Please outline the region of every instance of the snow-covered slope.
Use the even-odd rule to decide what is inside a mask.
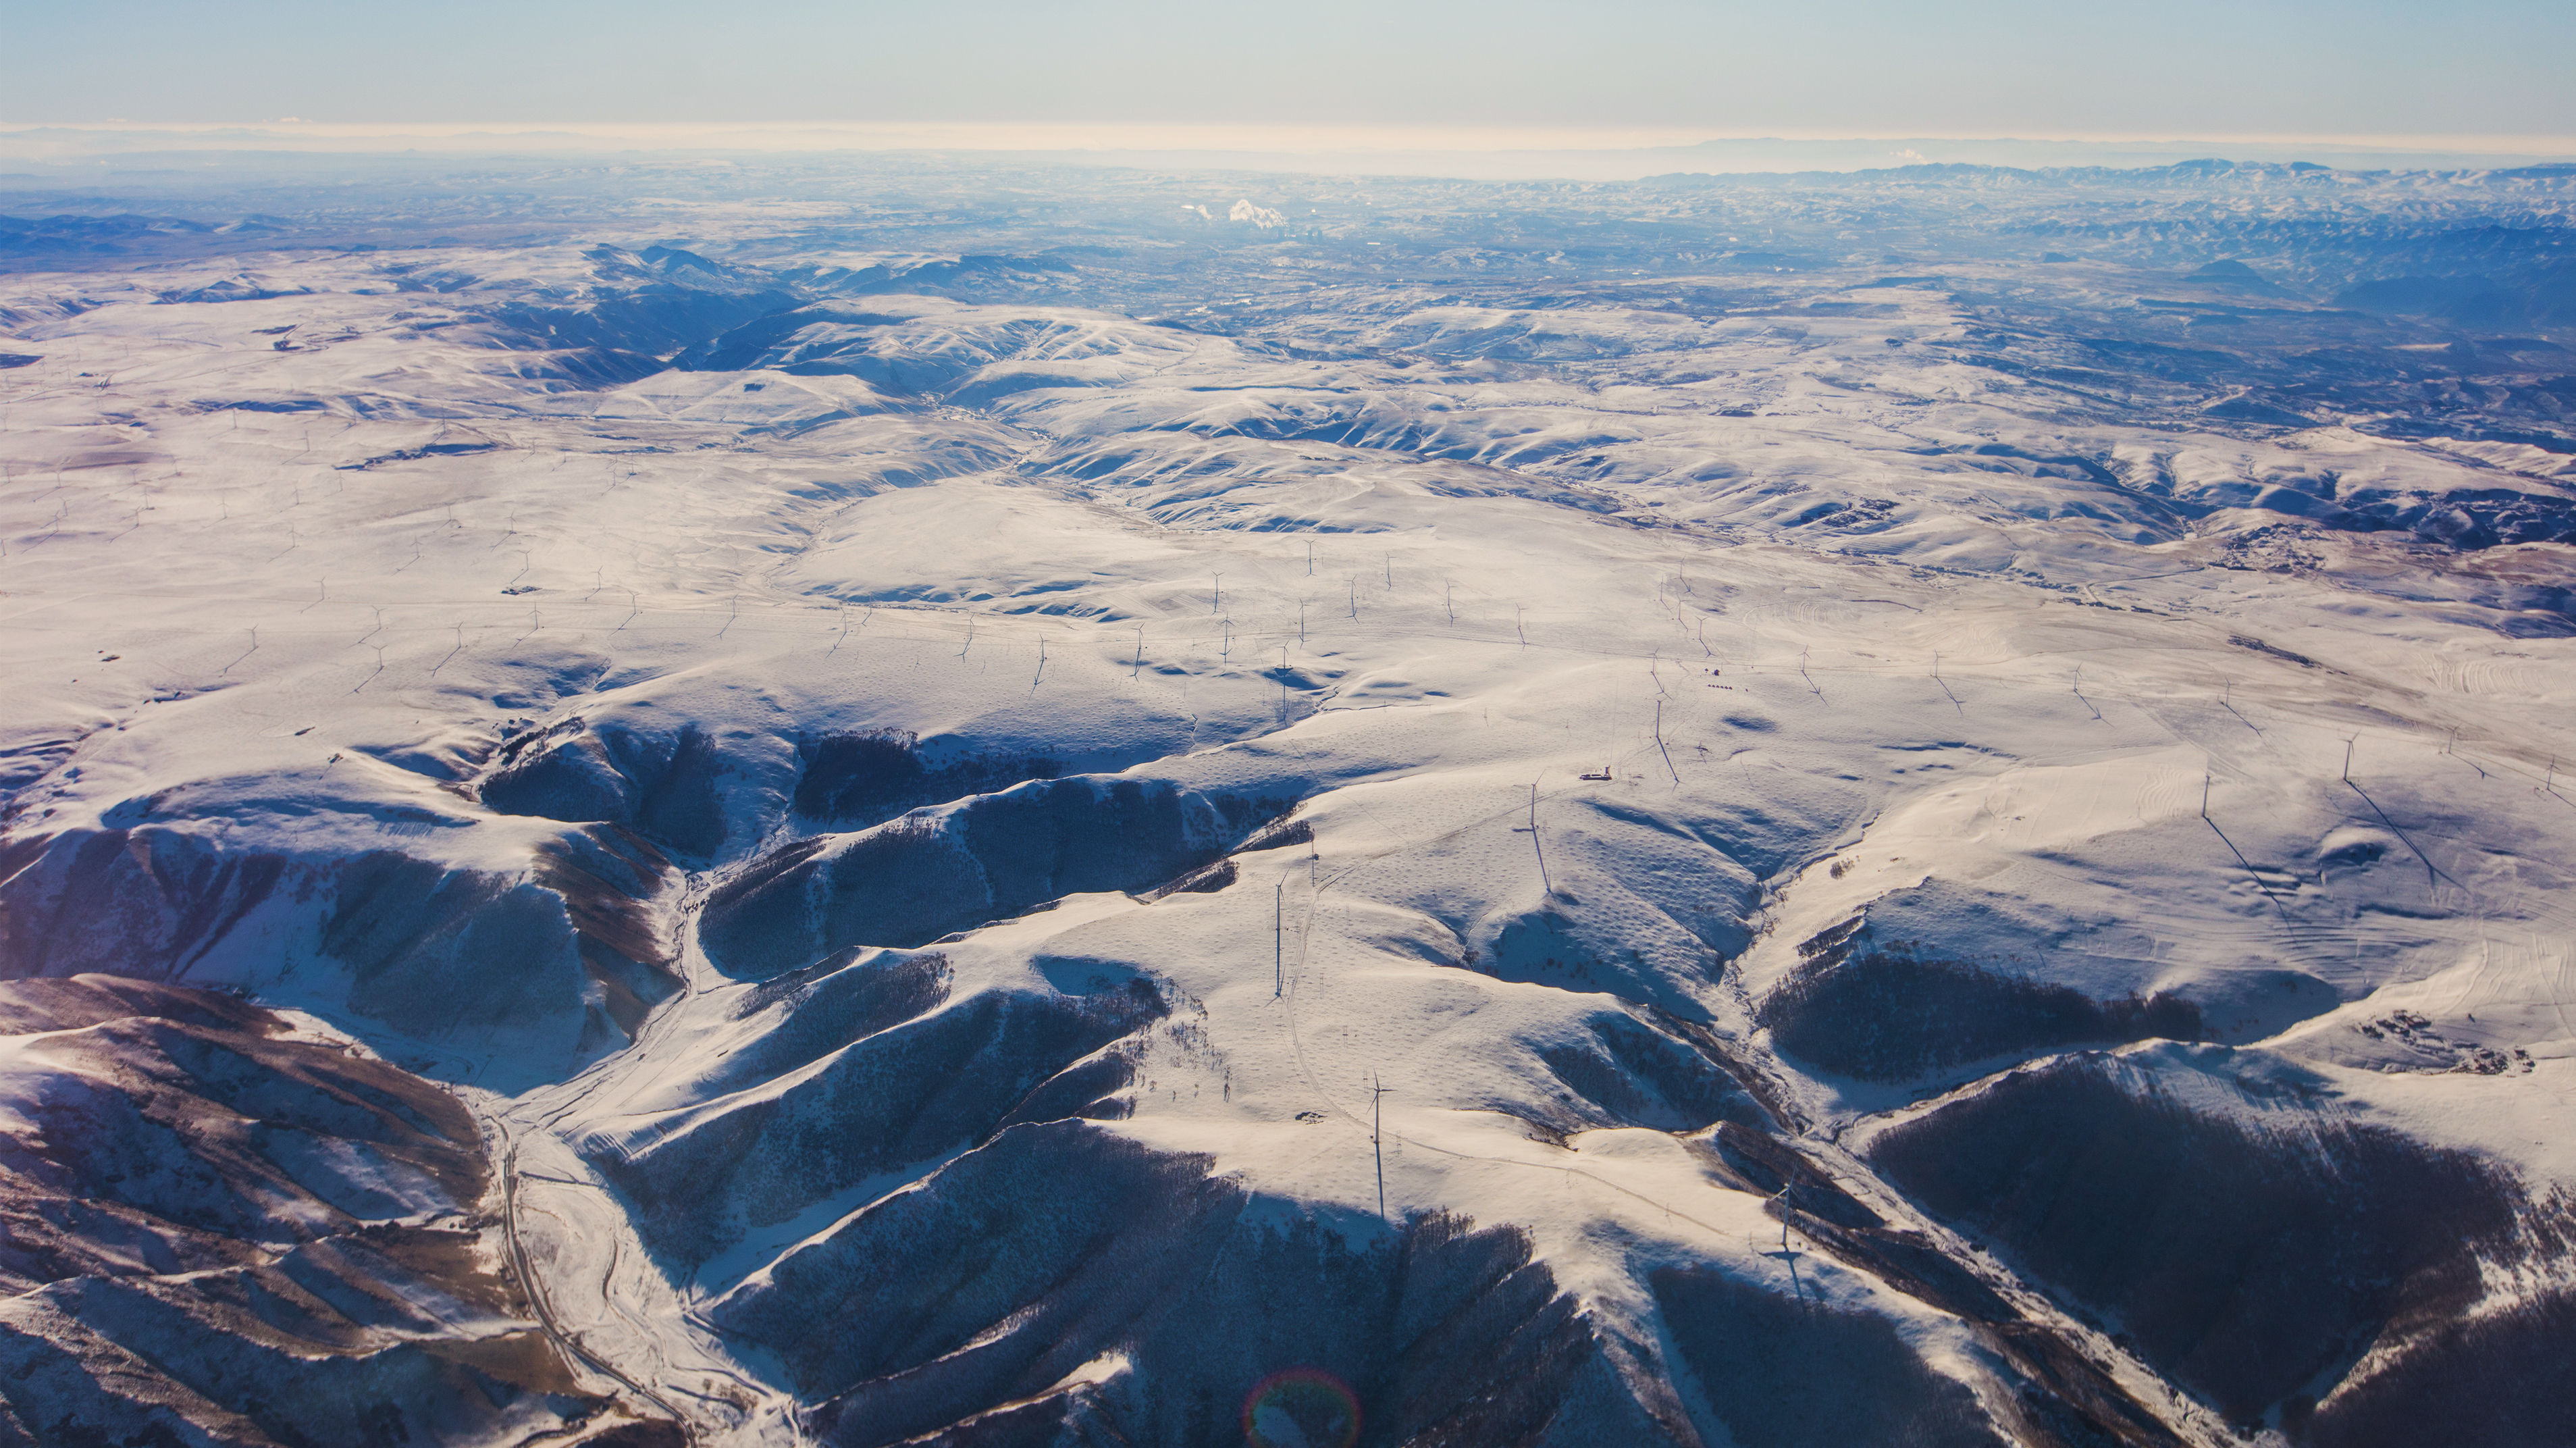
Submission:
[[[1583,190],[1370,182],[1168,215],[1162,180],[982,178],[711,182],[668,170],[697,212],[530,197],[511,238],[424,229],[442,201],[368,192],[401,253],[321,245],[350,215],[314,205],[298,248],[105,260],[0,280],[7,635],[0,970],[28,1000],[5,1042],[12,1170],[70,1266],[35,1276],[49,1366],[0,1389],[38,1442],[166,1400],[115,1353],[140,1353],[232,1415],[189,1418],[212,1441],[311,1441],[188,1379],[265,1359],[129,1339],[100,1282],[195,1271],[52,1202],[63,1081],[119,1079],[136,1115],[82,1130],[165,1171],[283,1182],[221,1229],[229,1272],[285,1272],[371,1151],[307,1144],[285,1088],[241,1080],[215,1158],[167,1140],[173,1033],[225,1030],[349,1056],[458,1156],[401,1230],[477,1232],[471,1320],[421,1305],[470,1292],[381,1273],[366,1290],[473,1341],[515,1331],[547,1364],[550,1420],[701,1443],[1208,1442],[1858,1444],[2540,1441],[2566,1404],[2575,1270],[2569,717],[2576,505],[2540,244],[2496,241],[2536,335],[2332,304],[2369,271],[2452,265],[2463,220],[2509,212],[2561,236],[2565,189],[2546,179],[1968,174]],[[345,1389],[441,1441],[519,1441],[534,1409],[431,1421],[445,1387],[384,1379]],[[64,989],[128,1014],[44,1017]]]
[[[99,975],[13,981],[0,989],[10,1151],[1,1166],[9,1300],[0,1309],[0,1345],[13,1386],[0,1429],[13,1442],[492,1442],[537,1438],[638,1447],[677,1439],[670,1422],[633,1416],[608,1395],[585,1392],[528,1295],[500,1219],[475,1210],[492,1190],[493,1166],[471,1116],[453,1098],[313,1021],[263,1010],[215,992]]]

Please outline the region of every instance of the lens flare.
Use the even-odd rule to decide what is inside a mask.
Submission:
[[[1353,1448],[1360,1430],[1360,1406],[1355,1393],[1338,1378],[1317,1368],[1295,1368],[1276,1373],[1258,1383],[1244,1401],[1243,1418],[1245,1438],[1250,1448]]]

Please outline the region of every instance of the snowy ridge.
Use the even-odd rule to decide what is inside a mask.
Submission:
[[[1273,1374],[1315,1368],[1351,1389],[1366,1442],[2389,1444],[2522,1431],[2571,1340],[2570,994],[2570,499],[2555,341],[2340,305],[2316,255],[2245,272],[2168,266],[2161,236],[2030,257],[2091,225],[2054,189],[2011,203],[1969,176],[1815,193],[1639,185],[1592,198],[1423,183],[1222,203],[1184,237],[1163,207],[941,232],[890,190],[844,224],[778,218],[750,179],[683,246],[652,215],[509,244],[261,251],[1,279],[0,456],[10,705],[0,717],[0,976],[308,1013],[389,1079],[480,1124],[477,1176],[435,1206],[474,1221],[503,1320],[545,1347],[561,1421],[643,1443],[1229,1441]],[[2361,251],[2416,202],[2383,180],[2316,200]],[[0,1092],[17,1143],[48,1086],[16,1065],[58,1037],[11,1025]],[[201,1387],[203,1440],[296,1442],[295,1433]],[[516,1441],[524,1425],[414,1418],[435,1442]],[[40,1442],[70,1390],[0,1388]],[[104,1347],[61,1368],[119,1402]],[[2169,220],[2242,238],[2183,199]]]

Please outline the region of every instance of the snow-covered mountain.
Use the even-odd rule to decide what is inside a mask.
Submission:
[[[900,1444],[2377,1444],[2560,1442],[2576,1376],[2576,939],[2576,656],[2575,172],[2368,174],[2210,163],[2138,173],[1976,169],[1549,186],[798,161],[283,176],[236,192],[141,175],[0,226],[0,649],[0,998],[1,1442]]]

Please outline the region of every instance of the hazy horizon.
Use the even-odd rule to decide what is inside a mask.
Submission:
[[[114,176],[193,174],[206,182],[250,172],[457,164],[533,165],[557,161],[679,165],[770,159],[811,163],[838,155],[1188,170],[1609,182],[1676,173],[1755,174],[1864,171],[1930,163],[2041,169],[2077,167],[2140,169],[2205,159],[2271,164],[2308,163],[2349,171],[2450,171],[2507,168],[2576,160],[2576,136],[1972,136],[1783,134],[1728,136],[1679,129],[1401,126],[1359,127],[1006,122],[978,123],[329,123],[283,118],[249,123],[0,124],[0,171],[20,190],[93,185]]]

